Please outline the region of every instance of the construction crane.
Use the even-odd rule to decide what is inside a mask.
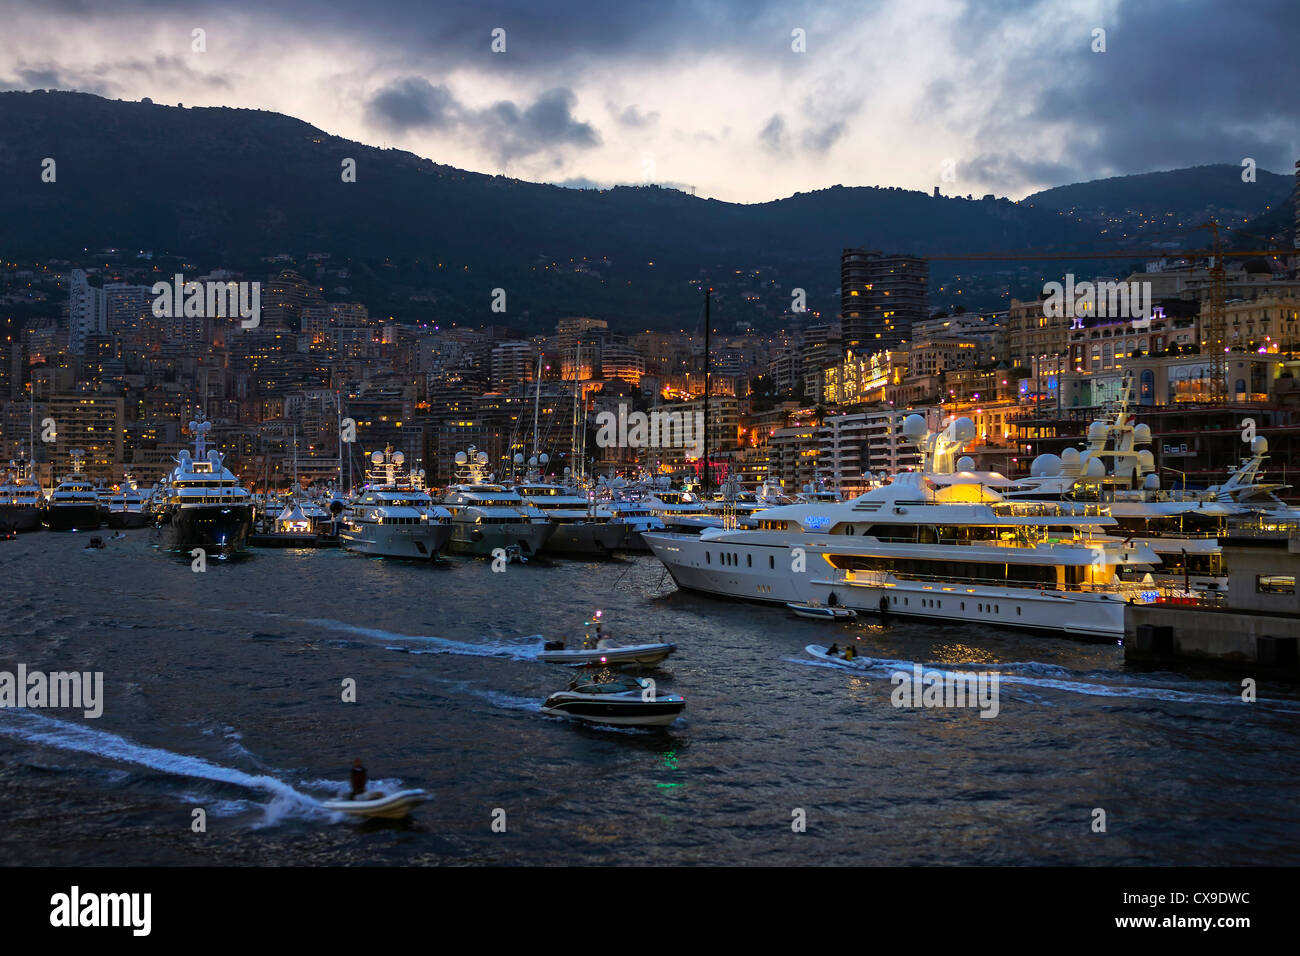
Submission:
[[[1208,257],[1210,261],[1210,284],[1208,300],[1200,321],[1200,345],[1203,353],[1210,356],[1212,366],[1210,388],[1212,402],[1221,403],[1227,400],[1225,347],[1226,337],[1226,271],[1223,264],[1225,258],[1248,258],[1294,256],[1300,255],[1300,250],[1292,248],[1273,248],[1239,251],[1223,251],[1218,221],[1211,220],[1194,228],[1211,230],[1213,248],[1184,250],[1144,250],[1140,249],[1049,253],[1014,252],[924,256],[927,261],[1015,261],[1078,259],[1193,258]]]

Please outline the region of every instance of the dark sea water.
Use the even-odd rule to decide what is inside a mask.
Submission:
[[[106,701],[101,719],[70,711],[0,709],[0,853],[9,864],[1206,864],[1300,864],[1300,824],[1295,813],[1300,703],[1293,688],[1261,682],[1258,703],[1242,703],[1238,680],[1126,669],[1120,648],[965,626],[863,620],[849,626],[803,621],[782,610],[680,593],[652,556],[595,563],[538,560],[497,575],[486,562],[452,558],[437,566],[384,561],[333,551],[265,551],[194,574],[188,560],[154,550],[149,530],[97,552],[82,550],[88,535],[36,533],[0,545],[0,669],[103,671]],[[542,698],[565,685],[569,671],[535,661],[543,635],[573,634],[597,607],[621,641],[675,640],[679,652],[651,677],[688,700],[685,715],[667,730],[593,728],[538,713]],[[889,674],[915,662],[998,669],[1004,676],[998,717],[982,720],[975,709],[895,709]],[[357,755],[380,785],[427,788],[434,796],[408,822],[359,822],[329,814],[317,802],[339,794]],[[877,665],[859,674],[815,661],[802,648],[854,636]],[[207,833],[191,832],[193,808],[207,813]],[[1106,810],[1106,833],[1092,832],[1093,808]],[[356,681],[357,703],[341,702],[344,679]],[[806,832],[792,832],[795,809],[806,814]],[[490,827],[497,809],[505,810],[506,832]]]

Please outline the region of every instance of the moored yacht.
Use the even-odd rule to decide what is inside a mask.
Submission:
[[[390,448],[372,453],[364,487],[344,512],[339,539],[345,550],[376,556],[432,560],[444,547],[452,535],[451,516],[447,509],[433,503],[423,484],[423,470],[408,475],[403,472],[404,454]]]
[[[84,454],[83,449],[70,449],[71,471],[53,491],[46,502],[42,521],[49,530],[61,531],[94,530],[100,528],[101,520],[98,497],[94,486],[83,472]]]
[[[167,550],[186,551],[197,549],[216,552],[222,557],[242,552],[246,549],[253,518],[251,497],[231,471],[225,467],[219,450],[207,448],[211,423],[201,417],[188,425],[196,440],[193,458],[188,450],[182,450],[173,469],[152,498],[155,521],[161,532],[162,547]]]
[[[622,527],[612,523],[610,515],[600,512],[586,495],[571,491],[560,485],[547,483],[531,478],[513,487],[524,500],[538,509],[555,525],[555,529],[543,546],[544,552],[578,557],[608,555],[623,544],[625,533]]]
[[[680,588],[776,604],[812,602],[888,614],[1063,632],[1098,639],[1123,637],[1124,609],[1126,602],[1155,600],[1156,592],[1122,582],[1118,573],[1127,567],[1157,565],[1158,557],[1142,543],[1117,541],[1107,536],[1115,520],[1097,509],[1063,509],[1056,505],[1007,502],[994,490],[972,485],[937,486],[920,472],[904,472],[887,484],[842,504],[799,504],[769,509],[758,515],[758,528],[750,530],[709,529],[698,535],[663,532],[643,535]]]
[[[471,446],[467,452],[458,452],[454,460],[465,473],[463,482],[449,487],[441,503],[450,512],[453,529],[450,544],[452,552],[487,557],[491,557],[494,551],[515,548],[524,559],[536,554],[555,531],[555,524],[517,492],[492,482],[485,474],[489,456]]]
[[[30,464],[20,467],[17,462],[10,462],[11,471],[4,483],[0,485],[0,532],[32,531],[40,528],[43,499],[40,487],[31,477]]]
[[[144,528],[152,523],[152,517],[146,507],[149,495],[139,489],[137,483],[130,474],[126,474],[121,485],[106,497],[103,508],[106,522],[108,527],[115,530]]]
[[[665,524],[640,500],[629,500],[611,499],[600,502],[596,508],[597,514],[609,516],[609,524],[619,530],[620,540],[617,546],[618,550],[647,552],[651,550],[642,537],[642,532],[664,530]]]
[[[680,533],[698,534],[706,529],[723,527],[722,516],[710,514],[699,497],[688,491],[665,488],[651,491],[641,502],[662,521],[668,531]]]

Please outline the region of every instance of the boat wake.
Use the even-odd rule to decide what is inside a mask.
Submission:
[[[334,816],[320,806],[317,799],[274,777],[264,774],[252,774],[203,759],[137,743],[115,734],[60,720],[25,710],[6,709],[0,712],[0,734],[27,742],[148,768],[168,775],[195,780],[204,780],[268,793],[273,798],[269,804],[206,798],[195,800],[193,794],[180,794],[181,800],[211,806],[218,815],[229,815],[243,808],[261,806],[266,817],[255,827],[271,826],[289,818]]]
[[[1098,683],[1061,666],[1031,662],[996,664],[980,662],[963,665],[944,664],[940,665],[914,661],[861,657],[851,662],[840,660],[831,661],[805,658],[785,658],[789,662],[807,666],[847,670],[887,679],[893,674],[900,671],[911,675],[914,667],[920,666],[925,674],[938,673],[945,676],[975,672],[998,673],[1001,684],[1040,688],[1096,697],[1148,700],[1194,704],[1245,705],[1238,690],[1230,689],[1222,694],[1201,693],[1133,683]],[[1249,705],[1300,713],[1300,702],[1271,698],[1261,699]]]
[[[410,635],[373,628],[361,627],[327,619],[307,619],[305,623],[335,631],[365,637],[384,642],[418,645],[410,648],[402,647],[410,653],[429,654],[446,654],[464,656],[502,658],[520,661],[535,661],[542,650],[541,635],[531,635],[524,639],[528,643],[484,642],[478,643],[464,642],[424,635]]]

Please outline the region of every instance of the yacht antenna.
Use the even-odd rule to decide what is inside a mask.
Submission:
[[[705,306],[705,326],[704,363],[705,385],[703,413],[703,426],[702,447],[704,452],[703,475],[703,486],[704,494],[708,495],[711,489],[708,438],[710,391],[710,348],[711,338],[710,306],[712,289],[708,287],[706,291]]]
[[[538,418],[540,399],[540,387],[542,368],[544,354],[539,354],[536,373],[534,382],[535,396],[533,430],[533,449],[532,458],[537,461],[539,440],[538,429]]]

